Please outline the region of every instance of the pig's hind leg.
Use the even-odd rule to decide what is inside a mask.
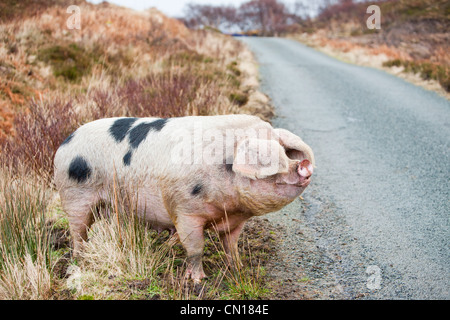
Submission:
[[[204,228],[206,221],[200,217],[192,215],[184,215],[182,214],[177,216],[176,228],[180,241],[185,249],[187,254],[187,263],[186,278],[191,278],[197,283],[206,277],[203,268],[202,262],[204,247]]]
[[[73,244],[73,256],[78,257],[83,249],[83,242],[88,240],[87,232],[94,221],[93,210],[99,199],[95,193],[91,192],[84,192],[80,195],[78,192],[76,197],[71,197],[63,202],[63,209],[67,214],[69,222],[69,226]]]

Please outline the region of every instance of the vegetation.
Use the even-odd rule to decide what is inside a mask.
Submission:
[[[0,298],[15,299],[44,299],[50,297],[51,285],[51,269],[55,260],[50,247],[50,230],[44,213],[48,196],[45,186],[35,177],[30,182],[23,179],[14,179],[10,171],[3,166],[0,170]]]
[[[72,81],[80,80],[83,75],[88,74],[91,70],[91,64],[96,61],[88,56],[84,49],[75,43],[68,44],[64,44],[51,46],[39,50],[37,56],[39,60],[43,61],[52,66],[53,72],[55,77],[62,76],[65,80]]]
[[[83,15],[81,30],[67,30],[65,1],[42,1],[30,2],[30,11],[24,10],[23,2],[7,1],[9,14],[0,25],[0,179],[0,299],[193,299],[244,299],[265,297],[268,291],[263,265],[259,262],[272,247],[266,245],[250,253],[248,242],[255,241],[258,248],[258,238],[241,240],[243,267],[237,266],[233,272],[227,268],[215,234],[211,232],[205,249],[206,271],[211,277],[199,287],[184,279],[185,254],[180,244],[173,243],[167,232],[159,235],[145,226],[132,212],[125,213],[124,198],[113,207],[104,209],[115,213],[112,217],[106,212],[98,212],[99,221],[93,225],[83,258],[76,261],[71,257],[68,223],[53,185],[53,157],[60,144],[80,125],[98,118],[120,116],[155,116],[166,117],[250,112],[248,108],[249,95],[256,89],[243,85],[248,74],[239,68],[248,50],[239,42],[215,32],[189,30],[180,22],[167,18],[154,9],[141,13],[107,4],[95,5],[79,1]]]
[[[443,21],[447,20],[450,13],[450,4],[444,0],[381,0],[376,3],[380,8],[383,28],[389,29],[403,23],[407,23],[411,21],[428,20],[439,20]],[[316,28],[324,28],[331,21],[335,22],[342,21],[356,23],[355,28],[366,29],[366,20],[369,15],[365,12],[369,4],[362,2],[358,2],[351,0],[341,0],[335,2],[335,4],[324,7],[317,18],[317,22],[310,21],[308,22]],[[340,26],[336,25],[337,28],[341,28],[341,32],[345,30],[345,26]]]

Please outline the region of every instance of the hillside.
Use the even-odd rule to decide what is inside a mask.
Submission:
[[[300,32],[293,36],[315,47],[322,48],[331,53],[351,62],[380,67],[389,68],[391,72],[398,74],[407,73],[416,74],[424,80],[433,80],[439,83],[443,90],[450,93],[450,2],[443,0],[386,0],[375,3],[381,8],[381,30],[372,30],[367,28],[366,21],[371,14],[366,13],[368,3],[353,3],[349,0],[327,8],[314,20],[306,21],[302,24]]]
[[[216,33],[189,30],[177,20],[167,18],[155,9],[139,12],[105,3],[98,5],[84,3],[80,5],[82,21],[81,30],[67,28],[66,21],[70,15],[66,11],[66,7],[59,5],[37,10],[28,17],[21,14],[15,19],[10,19],[1,25],[0,60],[0,76],[2,80],[0,88],[0,141],[14,134],[14,119],[18,123],[17,113],[36,106],[49,105],[58,108],[66,103],[85,106],[83,113],[90,112],[90,116],[77,114],[82,119],[72,120],[71,126],[59,128],[62,135],[66,135],[79,122],[98,117],[131,114],[137,115],[174,116],[182,114],[200,114],[240,112],[242,106],[248,102],[253,87],[244,87],[246,78],[256,77],[239,69],[241,64],[245,70],[251,61],[251,55],[239,42]],[[149,95],[146,86],[151,86],[153,92]],[[110,103],[119,101],[121,105]]]

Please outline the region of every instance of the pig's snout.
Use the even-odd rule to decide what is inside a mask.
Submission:
[[[299,165],[297,169],[299,175],[304,178],[307,179],[312,176],[313,171],[313,167],[310,161],[305,159]]]

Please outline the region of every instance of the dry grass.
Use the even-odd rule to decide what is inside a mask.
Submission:
[[[44,182],[37,176],[26,172],[22,166],[19,176],[3,165],[0,168],[0,299],[46,299],[50,297],[52,288],[51,271],[54,261],[50,251],[50,231],[45,214],[49,194]]]
[[[244,264],[227,268],[227,261],[217,234],[214,230],[207,232],[204,265],[209,278],[200,284],[195,285],[184,277],[185,263],[185,253],[180,243],[176,241],[166,232],[160,234],[150,229],[146,225],[137,215],[129,193],[115,194],[111,192],[112,205],[101,209],[95,213],[96,220],[89,233],[90,240],[85,245],[83,253],[78,261],[68,260],[59,260],[64,268],[59,267],[63,272],[55,275],[53,286],[58,288],[53,297],[57,299],[199,299],[257,299],[266,297],[269,291],[261,262],[267,254],[262,250],[252,253],[249,242],[253,241],[246,237],[241,240],[241,254]],[[265,233],[270,231],[259,231]]]

